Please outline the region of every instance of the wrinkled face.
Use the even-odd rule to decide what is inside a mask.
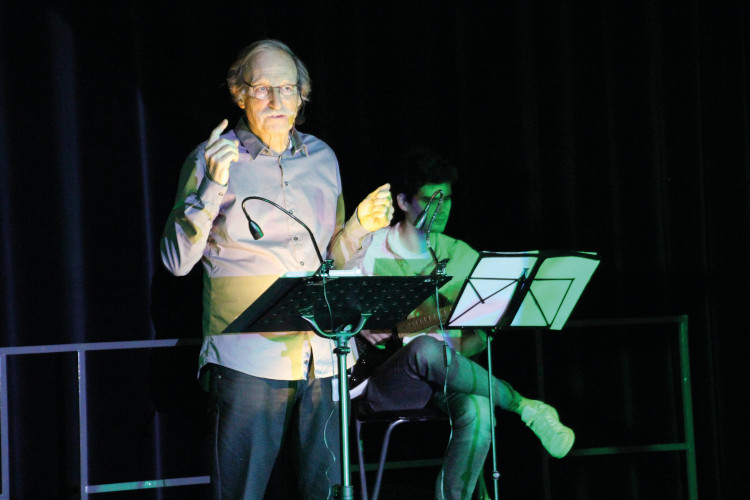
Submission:
[[[420,189],[409,201],[403,193],[398,195],[397,199],[399,206],[405,213],[405,221],[410,224],[414,225],[420,215],[427,205],[432,195],[439,190],[443,190],[443,200],[439,211],[431,228],[432,232],[443,233],[447,224],[451,208],[452,187],[450,183],[442,183],[438,184],[425,184]],[[437,206],[439,196],[436,196],[427,215],[425,229],[430,221]]]
[[[288,134],[294,124],[297,112],[301,104],[301,98],[298,91],[287,97],[282,96],[278,88],[271,89],[267,99],[259,99],[254,96],[260,86],[267,86],[278,87],[286,85],[296,85],[298,76],[294,62],[289,55],[280,50],[269,49],[260,52],[254,56],[251,62],[252,72],[246,76],[247,82],[254,87],[242,89],[238,97],[238,104],[245,112],[252,132],[268,144],[270,136]]]

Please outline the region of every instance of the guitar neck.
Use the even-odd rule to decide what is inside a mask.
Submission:
[[[399,335],[408,334],[418,332],[430,327],[439,325],[441,322],[441,318],[445,321],[453,306],[446,306],[441,308],[435,313],[422,315],[399,322],[396,326],[397,331]]]
[[[385,350],[374,349],[370,343],[359,335],[356,335],[355,338],[357,350],[359,354],[357,362],[351,371],[349,383],[351,389],[356,387],[370,376],[373,369],[377,367],[383,360],[389,356],[393,352],[386,352],[396,344],[401,343],[386,342],[384,346]],[[430,327],[440,324],[441,318],[446,320],[452,306],[448,306],[440,309],[435,313],[423,315],[402,321],[396,325],[398,336],[402,338],[408,334],[418,332]],[[383,331],[390,333],[390,330]]]

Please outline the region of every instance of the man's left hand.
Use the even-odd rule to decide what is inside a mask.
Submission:
[[[390,191],[390,184],[386,183],[375,190],[366,197],[357,207],[357,216],[360,223],[366,230],[373,232],[389,225],[393,215],[393,208],[392,199]]]

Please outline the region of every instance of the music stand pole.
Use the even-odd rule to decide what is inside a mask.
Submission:
[[[495,417],[495,407],[492,388],[493,384],[491,347],[492,335],[488,333],[486,338],[488,383],[490,419],[492,431],[490,432],[491,438],[491,447],[493,468],[492,472],[494,496],[495,500],[499,498],[499,484],[500,473],[498,469],[495,431],[497,427]]]
[[[348,341],[351,337],[338,336],[336,340],[336,347],[333,351],[337,354],[338,364],[339,411],[339,422],[341,473],[341,488],[339,492],[335,492],[335,497],[344,500],[349,500],[354,498],[354,491],[351,481],[350,466],[349,443],[349,430],[348,419],[350,403],[348,378],[346,375],[347,371],[346,364],[346,357],[351,350],[348,345]]]
[[[312,314],[303,314],[302,318],[306,320],[317,334],[334,340],[336,346],[333,351],[337,355],[338,367],[337,375],[339,395],[339,423],[341,474],[342,485],[337,485],[340,489],[335,492],[334,498],[345,500],[354,500],[354,489],[351,483],[349,446],[349,421],[348,417],[350,410],[349,383],[347,373],[346,359],[351,350],[348,344],[351,337],[360,332],[371,315],[370,313],[362,313],[359,324],[352,330],[350,325],[332,334],[326,333],[318,326]]]

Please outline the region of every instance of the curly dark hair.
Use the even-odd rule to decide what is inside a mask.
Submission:
[[[409,150],[399,158],[395,165],[395,169],[391,182],[391,191],[395,197],[400,193],[406,194],[406,199],[411,200],[425,184],[440,184],[444,183],[453,184],[458,178],[458,168],[446,158],[435,152],[422,146],[418,146]]]
[[[394,165],[394,170],[391,175],[391,191],[395,199],[402,192],[407,200],[411,200],[425,184],[439,184],[443,183],[454,184],[458,177],[458,170],[454,164],[444,157],[434,151],[422,146],[415,146],[400,156],[398,161]],[[403,219],[403,212],[398,208],[394,216],[394,222]]]

